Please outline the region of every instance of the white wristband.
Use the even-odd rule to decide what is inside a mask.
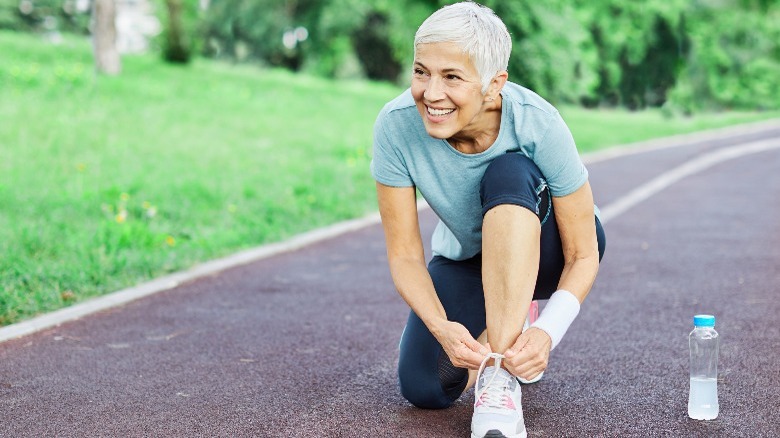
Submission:
[[[555,348],[561,340],[571,324],[579,313],[580,307],[579,301],[571,292],[561,289],[553,294],[544,308],[539,317],[531,326],[538,328],[546,332],[550,337],[552,341],[551,350]]]

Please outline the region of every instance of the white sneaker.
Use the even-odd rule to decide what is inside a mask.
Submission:
[[[523,332],[529,328],[538,318],[539,314],[538,301],[534,299],[531,303],[524,325],[522,330]],[[529,380],[524,379],[520,377],[517,377],[518,381],[523,384],[530,384],[538,382],[542,377],[545,371],[543,371],[535,377]]]
[[[521,402],[521,387],[515,377],[500,366],[503,355],[496,353],[490,353],[483,362],[478,374],[475,392],[475,400],[471,428],[471,438],[526,438],[527,434],[524,423]],[[496,361],[495,366],[485,368],[487,361],[492,358]]]

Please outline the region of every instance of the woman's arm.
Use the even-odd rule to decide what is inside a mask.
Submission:
[[[589,293],[599,268],[599,257],[595,223],[593,196],[589,183],[587,182],[572,194],[562,197],[553,197],[553,205],[564,254],[564,267],[558,286],[560,292],[556,292],[535,324],[529,329],[522,333],[513,346],[505,353],[507,358],[506,366],[514,375],[530,380],[543,371],[547,366],[550,351],[563,335],[572,321],[579,311],[579,305]]]
[[[599,267],[599,256],[595,222],[593,197],[590,185],[587,181],[583,186],[571,194],[563,197],[553,197],[553,204],[557,223],[562,242],[565,263],[561,277],[557,288],[569,291],[582,303],[588,294],[595,280]]]
[[[446,313],[437,295],[432,281],[425,264],[425,258],[418,220],[415,187],[395,188],[376,183],[381,218],[385,233],[389,266],[393,281],[401,296],[441,344],[455,366],[477,369],[488,350],[473,338],[465,327],[460,324],[448,321]]]
[[[446,314],[434,291],[434,287],[426,269],[422,239],[420,234],[414,187],[394,188],[377,183],[377,193],[380,213],[385,234],[389,267],[395,285],[402,297],[422,320],[431,331],[443,321],[446,321]]]

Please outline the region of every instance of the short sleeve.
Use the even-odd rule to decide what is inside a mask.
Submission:
[[[558,197],[565,196],[574,192],[588,181],[588,172],[581,159],[570,130],[557,111],[551,117],[545,133],[535,146],[533,159],[542,172],[546,179],[552,195]]]
[[[379,116],[374,126],[373,155],[370,166],[372,175],[376,181],[382,184],[393,187],[408,187],[415,186],[402,155],[391,139],[385,131],[389,122],[387,115],[384,111]],[[396,142],[401,139],[395,139]]]

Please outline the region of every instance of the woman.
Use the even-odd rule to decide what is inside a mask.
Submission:
[[[503,22],[489,9],[468,1],[444,7],[430,16],[416,32],[412,87],[384,107],[376,121],[372,167],[387,244],[389,264],[394,284],[411,309],[400,345],[399,380],[402,394],[414,405],[425,408],[445,408],[476,382],[472,437],[526,437],[519,382],[537,381],[547,365],[548,357],[576,316],[595,279],[604,246],[604,233],[597,218],[587,172],[577,153],[571,134],[554,107],[532,92],[506,80],[511,40]],[[432,238],[433,258],[426,269],[416,207],[417,189],[440,219]],[[522,331],[529,307],[536,299],[550,299],[537,321]]]

